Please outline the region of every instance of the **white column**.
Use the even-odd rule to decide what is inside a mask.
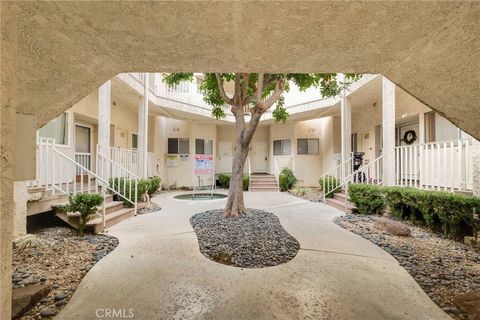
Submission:
[[[382,106],[383,148],[382,146],[383,154],[383,185],[387,186],[391,186],[395,185],[395,112],[395,85],[391,81],[384,77],[382,79]]]
[[[111,116],[110,118],[111,110],[111,80],[110,80],[100,86],[98,96],[98,113],[99,117],[98,126],[98,143],[101,153],[106,156],[110,157],[109,151],[110,145],[110,130]]]
[[[149,74],[144,72],[144,90],[143,99],[140,101],[138,111],[138,141],[139,163],[139,175],[142,179],[147,177],[147,165],[148,157],[147,159],[148,143],[148,108],[149,80]]]
[[[424,112],[420,112],[419,115],[419,143],[421,144],[425,143],[425,114]]]
[[[341,93],[341,143],[342,163],[350,158],[351,149],[351,105],[349,100],[347,96],[347,92],[344,88]],[[339,82],[344,82],[345,78],[344,74],[338,74],[337,78]]]

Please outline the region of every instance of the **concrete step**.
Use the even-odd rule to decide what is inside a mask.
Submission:
[[[279,192],[279,189],[277,188],[252,188],[251,187],[250,192]]]
[[[271,175],[252,175],[251,178],[253,180],[276,180],[275,176]]]
[[[115,212],[124,208],[124,205],[122,201],[107,201],[105,205],[105,210],[107,215]]]
[[[345,201],[340,199],[332,198],[327,198],[326,200],[326,204],[336,208],[341,211],[345,212],[346,213],[353,213],[356,209],[356,208],[352,203],[348,202],[347,201],[347,206],[345,209]]]
[[[344,192],[338,192],[340,193],[335,193],[333,197],[335,199],[342,200],[340,201],[345,201],[345,198],[346,196]]]
[[[260,184],[258,185],[265,184],[276,184],[276,180],[252,180],[251,183],[254,184]]]
[[[251,186],[260,187],[268,187],[270,186],[277,187],[277,184],[275,183],[251,183]]]
[[[112,226],[130,218],[134,216],[134,208],[123,208],[105,216],[105,228],[108,228]],[[103,231],[102,217],[97,217],[87,222],[87,226],[94,228],[94,233],[99,233]]]

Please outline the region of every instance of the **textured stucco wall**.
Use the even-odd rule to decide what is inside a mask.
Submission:
[[[17,238],[26,234],[27,228],[26,230],[27,207],[28,195],[26,182],[20,181],[14,181],[14,210],[15,214],[14,219],[14,230],[13,237]]]
[[[14,174],[16,130],[15,125],[16,111],[16,79],[17,47],[17,30],[16,11],[14,7],[9,4],[1,3],[1,43],[0,47],[1,53],[1,62],[0,83],[1,87],[0,106],[0,141],[1,145],[0,178],[0,293],[0,319],[10,319],[11,309],[11,278],[12,256],[13,223],[14,219],[13,192],[13,184]]]
[[[21,2],[20,36],[19,65],[17,72],[19,79],[19,110],[36,113],[41,124],[83,97],[118,72],[133,71],[218,71],[230,70],[316,72],[358,72],[381,73],[410,93],[478,138],[480,129],[473,120],[480,109],[474,93],[480,90],[479,2],[409,1],[362,2],[358,1],[311,1],[300,6],[295,2],[125,2],[79,2]],[[336,33],[324,32],[334,28]],[[270,30],[283,30],[273,34]]]

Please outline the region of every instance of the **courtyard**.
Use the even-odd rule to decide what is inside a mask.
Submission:
[[[132,312],[137,319],[363,319],[449,319],[447,315],[433,303],[406,271],[394,258],[372,243],[343,229],[331,221],[342,212],[326,205],[309,202],[285,193],[245,193],[246,206],[266,210],[278,216],[283,227],[300,242],[300,251],[291,261],[272,267],[251,269],[228,266],[211,261],[200,253],[197,238],[188,219],[196,213],[224,207],[225,200],[202,201],[183,201],[172,198],[179,192],[159,194],[152,200],[162,205],[162,210],[132,218],[109,229],[108,234],[119,239],[119,246],[90,270],[67,305],[55,319],[95,319],[104,314],[106,308],[127,313]]]

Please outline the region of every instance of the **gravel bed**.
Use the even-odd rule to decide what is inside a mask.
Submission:
[[[191,217],[190,221],[196,233],[201,253],[211,260],[221,263],[238,267],[253,268],[258,268],[272,266],[287,262],[294,258],[300,247],[299,242],[287,232],[281,225],[278,217],[271,213],[254,209],[248,209],[248,213],[237,217],[225,218],[222,210],[215,210],[199,213]]]
[[[137,214],[145,214],[158,211],[161,210],[161,206],[156,203],[152,201],[150,201],[145,204],[144,204],[142,208],[139,208]]]
[[[381,218],[380,216],[368,215],[344,215],[334,220],[338,225],[369,240],[379,246],[393,256],[410,274],[434,302],[446,312],[455,319],[469,319],[468,315],[457,309],[453,302],[453,298],[457,295],[476,290],[480,290],[480,252],[462,243],[453,241],[424,228],[416,226],[408,222],[401,221],[411,229],[412,237],[393,236],[373,227],[375,221]]]
[[[39,283],[50,285],[53,290],[20,319],[38,319],[49,318],[57,314],[69,300],[85,275],[93,266],[97,262],[113,250],[118,244],[118,239],[104,234],[87,234],[83,237],[78,236],[76,231],[66,227],[49,227],[36,232],[33,237],[20,241],[13,246],[13,262],[12,287],[17,288]]]
[[[292,195],[300,198],[314,203],[318,203],[323,202],[323,191],[322,191],[317,188],[304,188],[306,189],[304,193],[298,193],[296,189],[289,190],[288,193],[292,194]]]

